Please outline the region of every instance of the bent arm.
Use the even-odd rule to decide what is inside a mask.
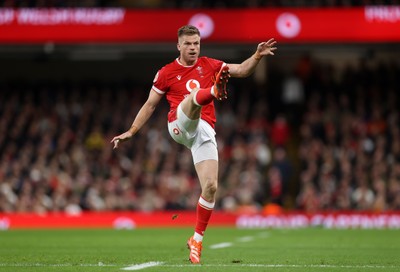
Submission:
[[[263,43],[258,44],[256,52],[250,57],[244,61],[240,64],[227,64],[229,68],[230,75],[233,77],[244,78],[242,77],[247,77],[252,74],[255,70],[260,60],[265,56],[270,55],[274,55],[274,50],[276,50],[276,41],[273,39],[271,39],[266,42],[261,42]]]
[[[120,141],[124,141],[129,139],[139,131],[152,115],[156,107],[160,101],[162,97],[162,95],[155,92],[155,91],[151,90],[150,92],[147,100],[143,105],[136,116],[130,128],[125,132],[119,135],[114,137],[111,141],[114,145],[114,149],[117,148]]]
[[[162,97],[162,95],[152,90],[150,92],[147,100],[143,105],[136,116],[129,130],[127,131],[131,132],[132,136],[137,133],[137,131],[141,129],[144,124],[146,123],[153,113],[156,107],[160,101]]]

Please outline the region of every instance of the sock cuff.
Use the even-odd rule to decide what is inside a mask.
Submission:
[[[206,201],[201,195],[198,202],[200,206],[206,209],[210,210],[214,208],[215,204],[215,202],[211,202],[213,203]]]
[[[193,100],[194,104],[198,105],[196,106],[202,106],[198,103],[197,98],[197,96],[199,92],[197,91],[195,95],[193,96]]]

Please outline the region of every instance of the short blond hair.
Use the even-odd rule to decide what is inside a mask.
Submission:
[[[200,32],[198,28],[192,25],[187,25],[180,27],[178,30],[178,38],[179,38],[185,35],[190,36],[195,35],[199,35],[200,37]]]

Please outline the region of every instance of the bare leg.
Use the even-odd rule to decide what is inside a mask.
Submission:
[[[209,159],[198,163],[195,166],[199,178],[202,191],[196,210],[197,214],[197,221],[195,230],[194,239],[197,239],[198,241],[202,241],[204,233],[206,229],[214,208],[218,184],[217,180],[218,172],[218,161]]]
[[[189,119],[194,120],[198,119],[200,118],[200,114],[202,107],[194,103],[194,97],[199,90],[200,89],[195,89],[182,101],[180,105],[182,110]]]
[[[193,236],[188,239],[187,245],[190,250],[189,260],[193,263],[200,263],[203,236],[206,229],[214,208],[217,187],[218,165],[218,160],[205,160],[195,164],[195,168],[199,178],[202,190],[202,193],[197,204],[196,213],[196,224],[195,231]]]
[[[214,160],[206,160],[200,162],[195,165],[195,167],[200,183],[202,191],[202,196],[206,201],[211,202],[215,202],[215,198],[218,185],[218,161]]]

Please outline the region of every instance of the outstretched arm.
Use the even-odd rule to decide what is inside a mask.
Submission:
[[[119,135],[114,137],[110,142],[114,144],[114,149],[119,147],[118,146],[120,141],[124,141],[129,139],[138,132],[141,128],[147,121],[153,113],[157,105],[160,101],[162,97],[163,96],[159,94],[154,91],[151,90],[149,96],[147,100],[143,105],[136,116],[129,130]]]
[[[254,71],[260,60],[265,56],[270,55],[274,55],[274,51],[277,49],[276,45],[276,41],[272,38],[273,39],[270,39],[266,42],[262,42],[258,44],[256,52],[249,58],[244,61],[240,64],[227,64],[229,68],[230,75],[233,77],[240,77],[238,78],[246,77],[252,74]]]

